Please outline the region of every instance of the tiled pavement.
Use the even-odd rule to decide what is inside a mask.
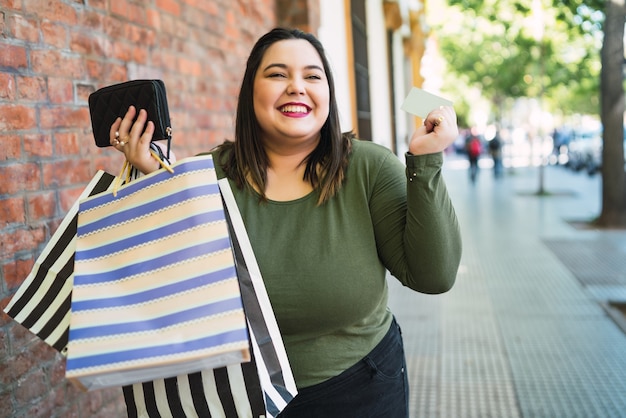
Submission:
[[[411,387],[411,417],[446,418],[484,417],[507,418],[591,418],[626,417],[626,333],[603,307],[609,300],[626,301],[626,231],[603,231],[580,228],[577,222],[587,220],[599,214],[601,178],[568,171],[562,167],[547,167],[544,172],[544,189],[549,195],[539,197],[540,168],[505,169],[504,177],[496,181],[487,167],[482,168],[476,185],[469,183],[463,161],[448,157],[443,171],[462,227],[464,252],[455,288],[443,295],[423,295],[404,290],[392,280],[390,305],[403,329]]]

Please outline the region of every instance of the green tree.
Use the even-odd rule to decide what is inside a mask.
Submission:
[[[451,23],[447,14],[437,31],[441,53],[450,65],[450,69],[471,85],[479,86],[485,97],[491,101],[496,109],[502,106],[506,99],[525,97],[541,97],[549,110],[565,114],[572,113],[599,114],[599,77],[600,73],[599,50],[601,44],[600,29],[583,34],[571,28],[571,22],[560,17],[558,10],[538,0],[534,2],[509,0],[447,0],[455,17]],[[540,16],[537,9],[539,3]]]
[[[623,129],[624,99],[623,73],[624,57],[624,25],[626,17],[625,0],[571,0],[567,1],[547,0],[520,1],[480,0],[448,0],[448,4],[458,12],[446,17],[437,30],[441,52],[453,72],[467,84],[479,86],[485,97],[489,98],[498,110],[508,98],[541,97],[551,111],[566,114],[598,114],[603,124],[603,155],[602,210],[595,224],[604,227],[626,227],[626,175],[624,171]]]

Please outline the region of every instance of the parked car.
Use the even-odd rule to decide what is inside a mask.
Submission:
[[[602,132],[598,130],[586,130],[584,131],[574,131],[568,145],[567,152],[567,166],[575,171],[579,171],[587,168],[591,155],[596,153],[599,145],[601,148],[602,140]]]

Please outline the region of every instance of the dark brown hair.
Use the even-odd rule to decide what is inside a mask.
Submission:
[[[255,76],[265,53],[272,44],[283,40],[302,39],[308,41],[317,51],[321,59],[329,86],[330,100],[328,117],[321,129],[321,136],[319,144],[305,159],[306,164],[304,177],[319,193],[318,204],[322,204],[336,194],[344,180],[351,148],[351,133],[342,134],[340,127],[338,109],[336,102],[333,77],[321,42],[314,35],[295,29],[275,28],[261,37],[254,46],[249,56],[238,99],[235,129],[235,141],[226,141],[221,147],[222,162],[226,175],[235,181],[238,187],[250,187],[249,182],[261,193],[262,199],[266,200],[265,192],[267,177],[268,158],[259,135],[260,127],[254,111],[253,101]]]

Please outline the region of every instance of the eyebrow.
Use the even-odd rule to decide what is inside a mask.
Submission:
[[[274,67],[278,67],[283,69],[287,69],[288,68],[286,64],[278,63],[273,63],[268,65],[262,70],[265,71]],[[323,68],[317,65],[308,65],[304,67],[307,70],[315,69],[324,72]]]

